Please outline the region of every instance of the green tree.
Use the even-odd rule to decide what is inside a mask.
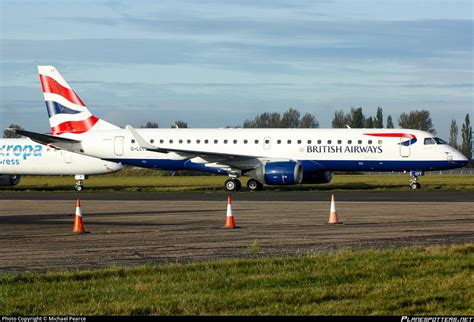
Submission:
[[[393,116],[389,115],[388,114],[386,127],[389,128],[394,128],[394,124],[392,118],[392,117]]]
[[[461,129],[462,138],[461,151],[470,161],[472,158],[472,127],[470,124],[470,118],[468,113],[465,118],[465,120],[462,126],[462,131]]]
[[[5,129],[3,134],[3,138],[19,138],[22,136],[19,134],[12,132],[14,131],[7,130],[9,129],[13,129],[22,130],[24,129],[20,126],[16,124],[10,124],[7,129],[6,129]]]
[[[428,132],[432,134],[436,134],[436,130],[434,129],[429,111],[425,110],[420,111],[416,110],[409,113],[410,114],[404,113],[400,114],[398,121],[400,127],[407,129],[416,129]]]
[[[457,140],[458,132],[458,127],[455,119],[452,119],[450,129],[449,143],[452,147],[457,148],[458,148]]]
[[[332,128],[344,128],[347,126],[345,125],[350,125],[350,119],[351,119],[349,114],[343,113],[345,112],[341,109],[342,110],[336,110],[334,114],[334,116],[332,120]]]
[[[170,126],[173,128],[188,128],[188,126],[187,122],[183,121],[175,121],[174,125]]]
[[[319,127],[319,123],[315,116],[307,112],[300,120],[300,113],[297,109],[290,108],[282,115],[279,113],[274,112],[274,113],[265,112],[258,115],[253,119],[248,119],[244,121],[243,126],[245,128],[295,128],[299,127],[312,128]]]
[[[295,128],[299,127],[300,119],[300,112],[295,109],[291,108],[290,108],[285,112],[281,118],[281,122],[280,127],[283,128]]]
[[[374,123],[373,126],[375,128],[383,128],[383,112],[381,107],[378,107],[377,109],[376,116],[373,123]]]
[[[368,128],[374,128],[374,121],[373,117],[369,117],[366,121],[365,127]]]
[[[353,128],[364,128],[365,126],[366,120],[361,107],[357,108],[351,108],[351,114],[350,127]]]
[[[142,124],[141,128],[159,128],[159,124],[156,122],[149,121],[147,122],[143,125]]]
[[[309,113],[305,113],[301,119],[299,126],[301,128],[319,128],[319,123],[315,116],[314,115]]]
[[[279,113],[273,113],[265,112],[258,115],[252,120],[245,120],[243,126],[245,128],[276,128],[280,127],[280,123],[281,117]]]

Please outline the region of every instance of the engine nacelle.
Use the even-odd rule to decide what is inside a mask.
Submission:
[[[304,184],[322,184],[331,182],[333,175],[330,171],[319,171],[315,172],[304,172],[302,182]]]
[[[21,176],[15,175],[0,175],[0,186],[14,186],[19,184]]]
[[[289,162],[270,162],[266,163],[252,171],[251,174],[256,180],[262,183],[269,185],[288,185],[301,184],[303,177],[303,167],[301,163],[288,161]]]

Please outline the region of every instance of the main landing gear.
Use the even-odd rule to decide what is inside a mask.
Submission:
[[[75,189],[80,192],[80,191],[84,190],[84,186],[83,184],[84,182],[88,177],[84,175],[75,175],[76,185],[75,184]]]
[[[247,185],[249,189],[249,190],[254,191],[259,191],[263,189],[263,184],[253,178],[248,180]]]
[[[236,192],[240,190],[242,185],[239,179],[235,177],[236,178],[229,178],[229,179],[225,181],[224,187],[226,191],[232,192]],[[263,189],[263,184],[256,180],[252,178],[248,180],[247,185],[250,191],[259,191]]]
[[[410,174],[410,187],[412,190],[416,190],[421,188],[421,184],[418,181],[418,176],[422,176],[424,175],[423,171],[411,171]]]

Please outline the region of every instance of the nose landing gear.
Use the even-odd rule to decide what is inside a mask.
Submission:
[[[416,190],[421,188],[421,184],[418,181],[418,176],[423,176],[425,172],[421,171],[410,171],[410,177],[411,175],[410,182],[410,187],[412,190]]]
[[[83,184],[84,182],[88,177],[84,175],[75,175],[76,185],[75,184],[75,189],[80,192],[80,191],[84,190],[84,186]]]

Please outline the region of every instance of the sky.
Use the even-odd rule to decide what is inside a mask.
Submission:
[[[119,126],[130,124],[137,127],[149,121],[159,122],[160,127],[170,127],[176,120],[185,120],[192,128],[237,126],[263,112],[284,112],[290,107],[314,114],[322,127],[329,127],[335,111],[341,109],[348,112],[351,107],[362,107],[366,116],[375,115],[378,106],[382,107],[385,119],[390,113],[396,123],[400,113],[423,109],[429,110],[439,135],[447,139],[451,120],[456,119],[460,129],[466,113],[474,118],[473,39],[473,2],[469,0],[338,0],[284,1],[280,0],[132,1],[1,0],[0,55],[0,129],[13,123],[34,131],[49,132],[49,125],[36,65],[54,65],[95,115]]]

